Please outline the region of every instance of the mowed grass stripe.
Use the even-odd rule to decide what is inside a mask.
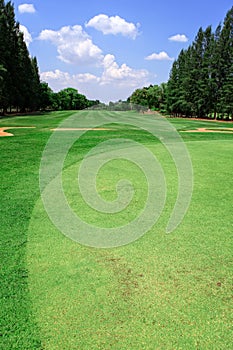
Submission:
[[[0,348],[7,349],[120,349],[152,349],[156,348],[207,349],[231,349],[231,282],[232,260],[230,235],[232,231],[232,135],[220,134],[182,134],[192,155],[195,177],[195,184],[192,203],[183,223],[172,235],[165,235],[164,230],[176,198],[177,182],[174,176],[174,165],[159,144],[152,141],[152,137],[146,133],[117,126],[118,130],[108,132],[92,131],[86,134],[82,143],[83,154],[75,143],[65,163],[64,180],[67,185],[69,199],[77,205],[77,194],[69,190],[69,176],[73,176],[73,169],[87,151],[103,139],[122,136],[135,138],[157,152],[168,179],[168,198],[163,215],[153,230],[132,245],[108,251],[82,247],[61,235],[49,221],[39,199],[38,174],[41,155],[52,129],[73,112],[58,112],[40,116],[25,116],[0,120],[0,126],[37,126],[31,130],[14,130],[15,137],[0,138],[1,158],[1,242],[0,255],[1,263]],[[175,119],[171,121],[178,129],[202,127],[203,122]],[[115,193],[111,186],[105,189],[100,176],[99,188],[105,198],[113,198]],[[111,178],[111,170],[106,168],[106,174]],[[212,127],[213,123],[205,122],[205,127]],[[80,112],[80,117],[90,112]],[[228,127],[230,123],[224,123],[223,127]]]
[[[64,185],[69,200],[76,211],[80,213],[79,192],[71,190],[80,159],[90,148],[107,137],[134,136],[153,150],[163,166],[168,184],[168,199],[164,212],[156,226],[141,239],[127,246],[109,250],[102,250],[83,247],[63,236],[50,222],[40,200],[36,204],[29,228],[28,256],[29,286],[36,318],[41,334],[42,346],[46,349],[132,349],[214,349],[230,349],[231,345],[230,325],[232,320],[230,312],[231,306],[231,278],[232,262],[231,241],[232,223],[231,218],[232,190],[232,143],[228,135],[214,136],[214,142],[210,142],[213,135],[193,135],[185,136],[194,166],[194,190],[191,206],[182,224],[170,235],[165,235],[165,228],[176,197],[177,183],[174,173],[174,165],[162,146],[144,133],[122,127],[117,136],[115,132],[106,133],[98,131],[88,132],[82,140],[82,147],[74,145],[67,159],[64,174]],[[115,198],[116,167],[124,172],[126,168],[125,163],[116,163],[106,169],[98,184],[100,193],[104,198],[111,199]],[[83,215],[95,223],[108,225],[107,221],[99,221],[83,204]],[[103,178],[113,179],[113,186]],[[174,125],[179,126],[179,120],[173,120]],[[111,225],[118,223],[111,218]],[[139,174],[134,176],[137,184]]]
[[[31,302],[28,290],[28,271],[25,256],[27,244],[27,231],[33,209],[36,201],[40,194],[38,185],[39,175],[39,168],[41,155],[50,133],[43,131],[58,124],[63,118],[71,114],[71,112],[59,112],[46,115],[16,117],[12,118],[5,118],[0,121],[0,126],[28,126],[32,125],[36,127],[35,129],[14,129],[15,137],[0,137],[0,144],[1,164],[0,175],[1,189],[0,193],[1,203],[1,221],[0,230],[1,234],[0,247],[0,348],[5,350],[16,349],[41,349],[40,340],[40,336],[32,314]]]

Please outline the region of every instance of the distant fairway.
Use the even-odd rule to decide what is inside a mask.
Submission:
[[[81,197],[77,184],[77,176],[81,162],[88,151],[101,142],[113,138],[129,138],[149,148],[159,161],[165,174],[167,185],[167,194],[165,207],[157,223],[143,237],[128,245],[111,249],[100,249],[83,246],[64,236],[51,222],[43,206],[39,188],[39,170],[42,153],[53,129],[73,112],[55,112],[47,115],[9,118],[0,120],[0,127],[36,127],[28,129],[24,128],[7,129],[14,137],[0,137],[1,167],[1,204],[0,289],[2,296],[0,303],[0,349],[44,349],[48,350],[73,349],[138,349],[167,349],[232,349],[232,233],[233,229],[232,212],[233,134],[220,131],[233,127],[231,123],[222,123],[181,119],[170,119],[185,142],[191,157],[194,173],[194,188],[191,204],[183,221],[173,233],[166,234],[165,229],[175,203],[178,189],[176,168],[170,155],[160,142],[144,131],[122,125],[105,125],[106,130],[88,130],[70,150],[63,167],[63,184],[67,199],[74,212],[84,220],[97,227],[103,226],[109,228],[124,225],[139,215],[146,201],[147,179],[137,166],[123,159],[112,160],[101,169],[97,180],[97,189],[101,197],[111,202],[117,198],[115,184],[124,177],[134,184],[135,195],[127,208],[117,214],[100,213],[89,207]],[[96,120],[104,113],[107,117],[109,112],[95,111],[76,112],[78,118],[92,118]],[[183,132],[202,128],[219,131],[214,133],[202,132]],[[122,112],[115,112],[119,119]],[[133,117],[133,112],[126,112]],[[64,131],[68,136],[70,131]]]

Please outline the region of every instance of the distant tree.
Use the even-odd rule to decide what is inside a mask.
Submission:
[[[59,109],[58,98],[57,99],[57,105],[56,103],[56,99],[55,95],[52,90],[48,85],[46,82],[41,82],[39,88],[40,103],[40,107],[42,110],[49,109]]]
[[[126,102],[139,107],[140,110],[140,106],[145,108],[161,110],[165,111],[167,102],[167,84],[164,83],[159,86],[157,85],[151,85],[147,87],[143,87],[142,89],[138,89],[134,91],[132,95],[130,96]]]
[[[84,109],[99,103],[99,101],[89,101],[84,95],[79,93],[77,89],[71,88],[65,88],[57,93],[57,98],[59,106],[59,109],[66,110],[79,110]]]
[[[147,107],[149,107],[148,96],[148,88],[144,87],[145,88],[135,90],[131,96],[130,97],[130,102],[135,105]]]
[[[152,86],[152,84],[146,91],[147,98],[147,102],[148,106],[150,109],[154,108],[159,109],[160,105],[160,101],[161,95],[160,87],[157,85]]]

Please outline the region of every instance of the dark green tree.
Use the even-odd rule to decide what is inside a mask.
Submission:
[[[24,111],[29,110],[33,110],[38,108],[40,99],[39,92],[40,78],[36,58],[31,59],[22,33],[19,28],[19,24],[15,19],[14,7],[11,2],[6,3],[2,0],[0,0],[0,64],[4,69],[4,74],[1,74],[0,98],[0,107],[5,113],[8,108],[10,112],[12,109]]]
[[[192,115],[192,103],[189,98],[192,92],[189,90],[194,87],[191,82],[191,77],[188,73],[190,66],[190,61],[192,57],[192,49],[190,48],[187,50],[182,50],[179,55],[178,59],[173,63],[172,69],[170,73],[170,77],[167,86],[167,94],[166,92],[167,100],[167,108],[168,112],[175,114],[176,116],[181,115]]]
[[[148,88],[145,87],[141,89],[136,89],[130,97],[130,102],[135,105],[142,106],[149,108],[148,95]]]
[[[233,115],[233,6],[228,12],[226,16],[224,21],[222,30],[219,39],[218,43],[219,47],[219,71],[220,69],[219,76],[219,89],[220,89],[218,105],[218,111],[223,114],[227,114],[228,116]]]
[[[227,14],[222,28],[219,24],[214,34],[210,26],[204,30],[200,28],[194,41],[187,50],[182,50],[173,64],[167,86],[167,110],[171,113],[176,115],[180,114],[186,116],[193,115],[199,117],[213,116],[218,118],[223,117],[232,117],[233,111],[233,16],[233,7]]]
[[[37,60],[37,58],[36,57],[32,57],[31,60],[32,78],[31,87],[32,91],[31,102],[31,109],[33,110],[37,110],[40,106],[40,83],[41,85],[39,71]]]
[[[46,82],[41,82],[40,85],[39,89],[40,101],[40,107],[42,110],[51,109],[59,109],[59,107],[58,98],[54,97],[58,94],[53,93],[52,89],[50,88]]]

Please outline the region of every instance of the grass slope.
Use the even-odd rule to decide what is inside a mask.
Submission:
[[[103,224],[108,228],[127,222],[129,216],[134,217],[140,210],[145,200],[144,192],[146,185],[144,177],[133,165],[122,161],[113,161],[103,168],[98,178],[97,185],[100,194],[107,200],[116,199],[115,184],[122,176],[131,179],[135,186],[135,197],[127,210],[115,216],[98,215],[81,200],[78,189],[73,186],[80,162],[87,151],[102,140],[111,137],[130,137],[149,147],[159,159],[166,175],[167,187],[167,202],[159,221],[147,234],[132,244],[119,248],[106,250],[83,247],[63,236],[52,224],[48,218],[39,197],[38,172],[41,154],[50,134],[48,129],[55,126],[70,113],[59,112],[41,117],[21,117],[0,121],[0,126],[17,125],[36,126],[36,129],[14,129],[15,137],[0,138],[1,156],[1,215],[1,288],[2,296],[0,308],[1,322],[0,348],[7,349],[204,349],[231,349],[231,302],[232,244],[231,240],[232,226],[232,134],[182,133],[192,159],[194,171],[194,190],[191,205],[181,225],[170,235],[165,235],[165,228],[176,198],[177,186],[174,164],[164,148],[143,132],[121,128],[116,131],[94,131],[86,133],[82,138],[81,146],[75,143],[66,159],[63,176],[66,195],[74,210],[85,219],[97,225]],[[178,130],[192,129],[202,127],[219,127],[220,123],[174,119],[170,120]],[[230,126],[223,123],[221,127]]]

